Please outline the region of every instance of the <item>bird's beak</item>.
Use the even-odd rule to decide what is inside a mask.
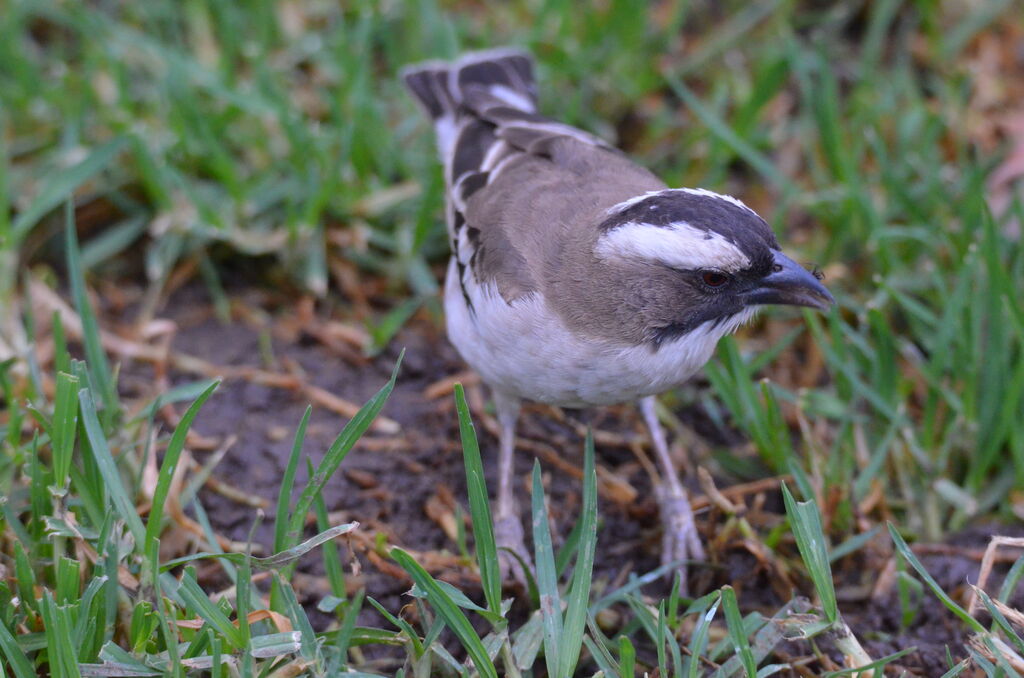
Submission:
[[[744,295],[746,305],[765,305],[769,304],[803,306],[824,310],[835,304],[835,300],[814,274],[777,250],[774,254],[774,264],[773,271],[762,279],[759,286]]]

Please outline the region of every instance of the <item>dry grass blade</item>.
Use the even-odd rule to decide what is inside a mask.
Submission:
[[[972,591],[968,606],[968,613],[974,616],[978,610],[979,602],[978,590],[984,590],[996,559],[998,550],[1002,547],[1010,547],[1024,550],[1024,538],[1019,538],[995,535],[991,538],[983,556],[976,586],[972,587]]]

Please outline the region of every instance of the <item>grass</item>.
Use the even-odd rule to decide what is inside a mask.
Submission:
[[[0,17],[0,567],[0,666],[10,675],[102,675],[106,671],[264,675],[276,669],[328,674],[349,665],[349,648],[368,643],[400,645],[410,653],[405,675],[470,672],[467,655],[478,675],[571,675],[578,662],[609,675],[634,675],[653,646],[659,675],[764,675],[781,633],[836,640],[846,656],[865,662],[831,589],[831,564],[867,543],[862,518],[889,526],[893,546],[906,562],[899,584],[908,620],[921,590],[938,595],[973,635],[971,647],[954,649],[950,674],[1012,675],[1023,651],[1019,631],[1000,609],[1015,587],[984,600],[994,623],[982,627],[930,579],[905,540],[940,540],[981,518],[1012,521],[1024,480],[1024,256],[1010,224],[1024,221],[1019,194],[1004,213],[991,214],[989,181],[1008,149],[994,144],[979,79],[1013,77],[984,69],[977,37],[1021,21],[1010,3],[841,3],[830,7],[770,1],[728,4],[724,9],[670,2],[645,12],[626,0],[611,0],[584,13],[565,0],[505,3],[487,10],[465,3],[344,3],[161,1],[125,4],[13,0]],[[384,297],[368,319],[369,352],[380,350],[419,307],[436,308],[437,264],[445,254],[438,169],[425,125],[394,77],[401,64],[507,42],[526,46],[538,56],[543,111],[617,141],[671,183],[735,192],[769,218],[789,251],[821,263],[841,309],[795,322],[769,320],[743,340],[727,340],[706,372],[712,387],[690,386],[668,397],[669,409],[700,403],[716,427],[743,432],[752,449],[716,448],[700,461],[722,478],[790,474],[798,501],[786,490],[788,524],[761,538],[772,549],[793,538],[817,600],[791,602],[773,621],[743,611],[729,588],[695,600],[641,598],[639,579],[603,596],[590,591],[592,503],[586,505],[573,549],[554,554],[543,520],[535,523],[537,605],[528,622],[513,629],[496,578],[496,558],[476,442],[465,406],[459,409],[483,605],[432,579],[398,549],[391,555],[416,581],[421,630],[396,617],[393,630],[357,627],[362,596],[348,598],[335,546],[301,531],[308,513],[318,516],[318,534],[333,536],[319,492],[386,399],[389,385],[343,431],[292,506],[305,418],[280,493],[271,562],[223,552],[196,555],[220,563],[237,596],[212,602],[196,581],[193,562],[161,563],[157,546],[170,518],[160,513],[191,418],[149,448],[155,405],[133,416],[118,397],[116,371],[103,353],[86,281],[136,270],[150,284],[149,312],[173,275],[198,270],[212,297],[226,309],[221,277],[240,259],[258,257],[291,284],[325,296],[344,265],[386,281]],[[46,338],[20,293],[28,279],[48,282],[65,253],[70,294],[83,325],[85,361],[72,360],[59,320]],[[287,582],[296,557],[319,548],[331,583],[335,629],[315,634]],[[612,604],[630,610],[625,629],[608,639],[596,620]],[[202,381],[163,396],[162,403],[216,398],[215,385]],[[164,461],[152,495],[141,484],[141,468],[158,449]],[[266,606],[252,581],[253,567],[271,571],[273,584]],[[40,364],[34,349],[43,338],[55,344],[51,364]],[[535,490],[534,518],[543,518],[544,506]]]
[[[126,483],[124,468],[139,448],[124,447],[116,464],[94,404],[96,393],[87,385],[85,364],[66,358],[77,378],[60,372],[52,419],[35,410],[42,432],[19,451],[30,454],[27,484],[3,503],[5,533],[12,535],[15,578],[0,584],[5,619],[0,626],[0,653],[13,676],[34,676],[38,667],[53,676],[170,675],[207,671],[212,675],[267,675],[270,671],[322,675],[372,675],[348,668],[347,649],[360,644],[405,644],[407,675],[424,677],[446,672],[461,675],[536,675],[542,650],[548,676],[574,676],[583,649],[606,676],[634,676],[636,641],[656,645],[658,675],[707,675],[706,667],[718,667],[713,675],[768,676],[787,667],[778,663],[758,667],[783,639],[828,637],[860,670],[880,669],[913,649],[872,661],[839,615],[819,509],[812,500],[798,503],[784,487],[786,507],[799,550],[820,604],[795,599],[769,621],[756,612],[743,617],[730,586],[685,603],[676,593],[654,604],[640,594],[640,587],[662,573],[655,572],[601,596],[593,594],[591,574],[597,539],[598,506],[593,438],[586,439],[582,508],[577,541],[568,543],[568,560],[553,551],[539,463],[534,466],[532,504],[538,602],[532,615],[515,629],[508,617],[511,601],[502,601],[496,549],[478,443],[461,387],[456,389],[477,566],[487,607],[481,607],[452,586],[434,579],[408,554],[395,546],[390,555],[416,582],[411,594],[434,612],[421,614],[422,631],[377,606],[397,630],[358,628],[353,624],[363,598],[347,599],[328,547],[323,553],[339,622],[337,629],[316,635],[288,582],[295,559],[354,528],[354,524],[334,526],[300,544],[296,529],[328,478],[380,410],[394,386],[398,370],[339,435],[293,506],[294,474],[287,472],[278,506],[275,556],[255,559],[248,554],[201,553],[162,563],[158,550],[168,492],[189,426],[218,384],[205,385],[169,439],[144,525],[131,499],[145,492]],[[993,676],[1020,664],[1024,640],[991,598],[981,595],[996,622],[987,630],[939,588],[896,530],[890,527],[897,548],[941,600],[975,632],[974,662]],[[212,601],[197,583],[193,563],[209,559],[220,562],[235,588],[234,600]],[[596,622],[602,611],[618,604],[633,610],[635,641],[627,631],[610,640]],[[254,587],[253,568],[273,572],[273,591],[267,607]],[[438,641],[442,629],[448,628],[467,655],[460,661]],[[716,646],[709,643],[710,625],[721,610],[728,633]],[[309,410],[299,424],[289,469],[297,468]],[[570,581],[560,587],[558,561],[574,560]],[[482,638],[466,614],[479,615],[491,628]],[[689,646],[680,645],[688,622],[694,622]],[[964,660],[946,675],[956,675],[968,665]],[[94,553],[92,558],[70,557],[68,553]]]

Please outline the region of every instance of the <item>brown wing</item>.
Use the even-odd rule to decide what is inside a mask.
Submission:
[[[468,55],[449,66],[433,62],[406,72],[406,82],[435,121],[449,189],[448,214],[449,232],[467,302],[471,286],[493,282],[507,302],[538,290],[551,252],[579,241],[573,234],[596,226],[601,211],[638,193],[665,188],[662,182],[598,137],[537,114],[532,62],[521,52],[502,50]]]

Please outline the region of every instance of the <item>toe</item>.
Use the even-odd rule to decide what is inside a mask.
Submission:
[[[688,561],[700,560],[704,558],[704,549],[694,520],[691,506],[685,493],[677,493],[668,488],[659,488],[659,502],[664,530],[662,560],[664,566],[675,562],[676,568],[670,576],[674,576],[674,572],[679,572],[685,588]]]
[[[527,580],[524,564],[528,567],[532,566],[530,556],[524,541],[524,531],[521,523],[516,517],[501,517],[495,521],[495,537],[499,550],[499,562],[503,579],[513,579],[525,586]]]

